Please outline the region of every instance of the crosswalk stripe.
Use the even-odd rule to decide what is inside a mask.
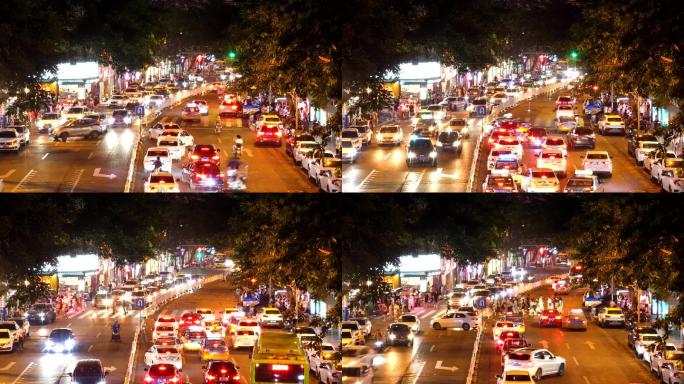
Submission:
[[[92,310],[89,310],[85,312],[81,315],[76,318],[80,319],[83,319],[91,315]]]

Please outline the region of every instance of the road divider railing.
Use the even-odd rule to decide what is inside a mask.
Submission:
[[[225,274],[215,274],[205,277],[200,277],[179,285],[161,294],[156,295],[150,302],[150,304],[140,311],[139,315],[141,320],[137,326],[135,331],[131,349],[131,354],[124,379],[124,384],[133,384],[136,365],[137,349],[141,335],[145,332],[144,321],[142,321],[157,312],[161,307],[169,302],[187,294],[195,292],[198,289],[202,288],[205,284],[225,279]]]
[[[161,115],[163,111],[172,107],[179,105],[187,99],[199,95],[204,95],[207,91],[206,86],[204,85],[191,90],[182,90],[163,102],[157,108],[149,108],[145,109],[145,115],[139,119],[140,129],[140,138],[136,143],[132,153],[127,176],[123,192],[128,193],[132,191],[135,174],[135,167],[138,155],[142,148],[142,142],[144,137],[143,126],[153,122]]]
[[[493,107],[488,115],[483,118],[482,124],[489,123],[507,113],[509,109],[516,106],[524,101],[528,101],[537,96],[542,95],[547,95],[549,96],[558,90],[567,87],[568,82],[557,82],[552,84],[537,88],[531,88],[517,96],[509,99],[502,103]],[[479,160],[479,155],[481,148],[481,142],[488,133],[483,126],[476,140],[475,150],[472,161],[467,185],[466,192],[473,192],[475,187],[474,185],[477,171],[477,167]]]

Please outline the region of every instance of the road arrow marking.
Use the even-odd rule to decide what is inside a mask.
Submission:
[[[0,368],[0,371],[6,371],[13,367],[16,363],[17,362],[11,362],[4,366],[5,367]]]
[[[12,169],[3,175],[0,175],[0,179],[5,179],[11,176],[16,170],[17,169]]]
[[[542,346],[542,348],[547,349],[548,349],[549,346],[548,341],[544,340],[540,340],[539,342]]]
[[[435,368],[436,369],[449,370],[453,372],[454,372],[459,369],[455,366],[451,367],[448,367],[442,366],[443,361],[437,361]]]
[[[595,350],[595,346],[594,346],[595,344],[593,342],[589,341],[585,341],[584,344],[588,345],[591,350]]]
[[[117,177],[115,174],[104,174],[100,173],[101,169],[102,168],[95,168],[93,175],[95,177],[101,177],[108,178],[111,180]]]

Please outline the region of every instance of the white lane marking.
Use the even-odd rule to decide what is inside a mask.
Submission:
[[[580,365],[578,361],[575,356],[573,356],[573,360],[578,367]]]
[[[421,364],[420,362],[420,368],[417,373],[414,380],[413,380],[412,384],[416,384],[420,375],[421,374],[423,369],[426,364],[426,363],[424,360]]]
[[[436,309],[434,309],[425,313],[420,316],[421,318],[425,318],[428,317],[436,311]]]
[[[251,150],[249,148],[245,148],[243,149],[245,153],[248,157],[253,157]]]
[[[585,376],[583,376],[583,378],[586,384],[590,384],[590,383],[589,379]]]
[[[94,345],[91,344],[88,348],[87,352],[88,351],[89,354],[91,352],[94,346]]]
[[[542,348],[547,349],[548,349],[549,346],[548,341],[544,340],[540,340],[539,342],[542,346]]]
[[[0,368],[0,371],[4,371],[8,370],[13,367],[16,363],[17,362],[11,362],[4,366],[5,367]]]
[[[24,183],[25,183],[34,177],[37,172],[36,170],[32,169],[20,180],[20,182],[12,189],[12,193],[17,191],[21,188],[23,188]]]
[[[83,314],[77,317],[78,319],[82,319],[90,315],[92,310],[88,310],[90,311],[87,311]]]
[[[584,344],[588,345],[591,350],[595,350],[595,347],[593,342],[589,341],[585,341]]]
[[[92,159],[92,158],[94,154],[94,152],[90,152],[90,153],[87,159],[89,160]]]
[[[356,192],[359,192],[363,187],[363,186],[368,180],[369,179],[377,173],[377,172],[374,168],[359,184],[356,189]]]
[[[455,366],[451,367],[442,366],[443,361],[439,360],[441,361],[437,361],[436,366],[435,364],[435,369],[449,370],[453,372],[455,372],[459,368]]]
[[[93,176],[96,177],[101,177],[108,178],[111,180],[117,177],[115,174],[104,174],[100,173],[101,169],[102,168],[95,168],[94,171]]]
[[[385,160],[389,158],[392,154],[392,152],[388,152],[383,158],[383,160]]]
[[[100,331],[96,336],[96,338],[99,338],[100,337],[102,333]]]
[[[12,169],[3,175],[0,175],[0,179],[5,179],[11,176],[16,170],[17,169]]]
[[[436,346],[436,345],[433,344],[430,349],[430,352],[433,352]]]
[[[75,180],[71,188],[70,187],[70,192],[73,193],[82,176],[83,172],[84,174],[84,169],[80,169],[77,173],[76,179]]]
[[[567,343],[565,343],[566,349],[568,349],[569,351],[570,347],[568,343]]]
[[[41,159],[44,160],[49,154],[49,152],[47,153],[44,155],[43,155]]]
[[[220,137],[217,139],[219,144],[222,144],[222,141]]]
[[[30,362],[26,367],[15,379],[12,383],[13,384],[15,384],[22,379],[24,374],[34,365],[34,362]]]
[[[66,327],[67,328],[71,328],[72,323],[68,323]]]

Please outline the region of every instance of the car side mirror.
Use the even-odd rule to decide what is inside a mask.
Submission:
[[[498,379],[502,379],[502,375],[498,374],[500,375],[495,375],[495,378]]]
[[[104,376],[108,376],[110,373],[110,371],[106,370],[104,372]]]

